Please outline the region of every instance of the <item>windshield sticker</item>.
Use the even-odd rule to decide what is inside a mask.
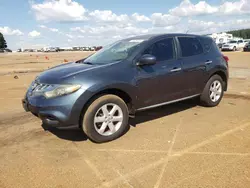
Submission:
[[[144,41],[143,39],[138,39],[136,40],[131,40],[128,42],[135,43],[140,43]]]

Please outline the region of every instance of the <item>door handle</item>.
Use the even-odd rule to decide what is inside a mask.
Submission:
[[[181,68],[175,68],[170,71],[171,72],[178,72],[182,70]]]
[[[212,61],[209,60],[205,62],[205,65],[209,65],[212,64]]]

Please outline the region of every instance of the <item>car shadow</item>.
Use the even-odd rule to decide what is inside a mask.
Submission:
[[[169,105],[159,107],[141,112],[136,113],[136,114],[135,118],[130,118],[129,123],[131,126],[135,127],[139,124],[149,121],[157,119],[168,116],[172,114],[178,113],[194,107],[198,105],[198,103],[197,99],[192,99],[180,102]],[[70,127],[65,128],[47,127],[47,126],[43,124],[42,127],[43,127],[45,131],[49,131],[50,132],[56,136],[61,139],[77,142],[85,141],[89,139],[88,138],[84,133],[78,126],[78,125]],[[129,131],[130,125],[127,130],[124,134],[128,131]]]
[[[85,141],[89,139],[88,138],[84,132],[77,126],[79,125],[64,128],[62,127],[48,127],[47,125],[43,124],[42,125],[43,129],[46,131],[48,131],[54,135],[61,139],[77,142]]]
[[[199,102],[195,97],[194,99],[190,99],[185,101],[180,101],[182,102],[175,103],[168,105],[163,106],[152,109],[147,110],[136,113],[136,114],[135,118],[131,118],[129,122],[131,126],[132,126],[136,127],[137,125],[138,124],[149,121],[157,119],[168,116],[172,114],[178,113],[189,109],[195,107],[199,104]]]

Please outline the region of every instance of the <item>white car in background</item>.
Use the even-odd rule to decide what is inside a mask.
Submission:
[[[238,40],[238,44],[239,48],[244,48],[244,47],[246,44],[247,43],[243,40]]]
[[[243,40],[233,40],[229,41],[230,42],[224,44],[222,47],[222,51],[235,51],[239,49],[244,47],[245,46],[245,42],[244,44]]]
[[[52,47],[45,49],[44,52],[59,52],[59,48],[57,47]]]

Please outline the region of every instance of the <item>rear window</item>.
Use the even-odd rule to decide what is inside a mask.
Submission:
[[[201,44],[197,38],[193,37],[178,37],[178,38],[180,45],[182,56],[182,57],[186,57],[198,55],[203,53],[203,49]]]

